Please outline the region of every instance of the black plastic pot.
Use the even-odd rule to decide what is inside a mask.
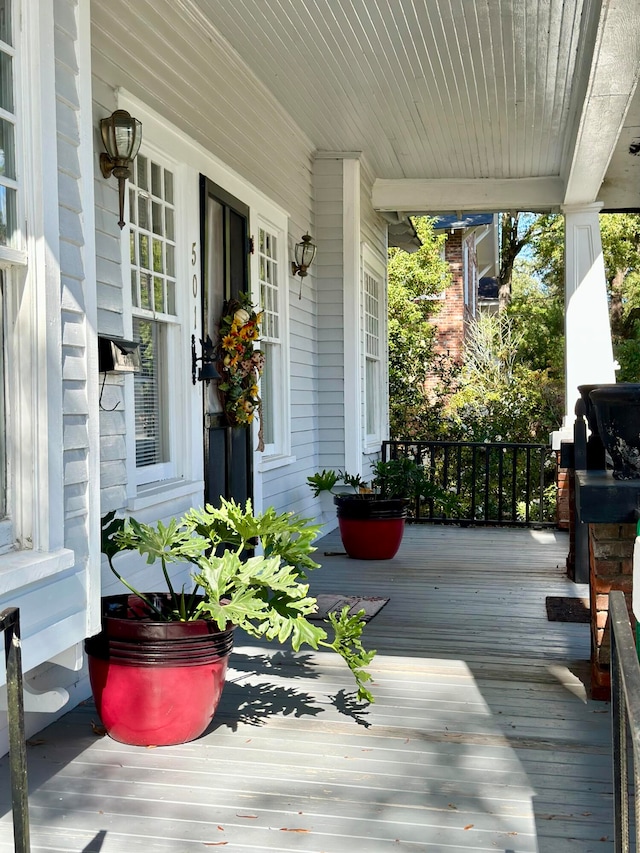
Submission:
[[[385,498],[370,494],[338,495],[334,496],[342,542],[348,555],[355,559],[392,559],[400,547],[403,535],[408,503],[405,499]]]
[[[613,463],[613,476],[619,480],[640,479],[640,383],[619,383],[608,385],[601,385],[593,389],[589,396],[596,413],[599,435]]]

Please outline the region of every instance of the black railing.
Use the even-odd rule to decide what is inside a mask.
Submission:
[[[14,834],[14,853],[30,853],[26,751],[20,633],[19,609],[14,607],[6,609],[0,613],[0,629],[4,634],[7,690],[9,748],[9,756]]]
[[[495,442],[417,441],[384,441],[382,448],[382,460],[404,455],[423,465],[437,484],[456,495],[458,505],[455,512],[447,514],[439,511],[431,501],[416,500],[411,515],[415,522],[434,522],[500,526],[555,526],[556,476],[555,455],[548,445],[529,443]]]
[[[609,617],[611,628],[611,690],[614,798],[614,853],[627,853],[631,850],[632,826],[634,825],[635,850],[640,850],[640,828],[638,820],[640,801],[640,667],[624,594],[620,591],[611,591],[609,597]],[[629,784],[632,779],[633,794],[630,793]]]

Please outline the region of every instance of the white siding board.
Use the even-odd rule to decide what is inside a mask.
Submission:
[[[106,434],[101,437],[100,457],[102,461],[120,461],[124,459],[126,454],[125,438],[121,435],[110,435]]]
[[[73,278],[62,276],[62,283],[61,306],[62,310],[70,314],[82,314],[84,306],[84,281]]]
[[[86,419],[82,416],[65,415],[64,422],[64,449],[69,450],[86,449],[88,446],[88,431]]]
[[[58,188],[60,205],[71,209],[77,211],[81,209],[80,189],[77,178],[64,172],[58,172]],[[60,148],[71,147],[61,145]],[[69,155],[71,159],[73,155]]]
[[[84,242],[82,224],[78,217],[78,209],[71,209],[61,206],[59,211],[60,227],[60,233],[62,238],[78,246],[82,246]],[[71,272],[64,267],[66,272]]]
[[[63,353],[63,380],[86,381],[86,360],[83,352],[79,350],[71,352],[67,349]]]
[[[123,323],[122,314],[111,311],[98,310],[97,314],[98,318],[98,330],[100,334],[108,336],[110,335],[123,337]]]
[[[63,346],[82,347],[86,347],[86,334],[83,322],[83,318],[67,312],[63,312],[63,336],[62,340]]]
[[[54,0],[54,15],[56,28],[64,32],[75,41],[78,36],[78,31],[75,10],[76,12],[76,4],[75,0]]]
[[[101,435],[107,434],[110,435],[126,435],[126,424],[123,410],[121,409],[114,411],[110,411],[100,410],[100,431]]]
[[[120,485],[126,482],[126,469],[122,459],[115,459],[107,460],[101,459],[101,487],[108,488]]]

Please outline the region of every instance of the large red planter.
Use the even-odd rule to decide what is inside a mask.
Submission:
[[[403,499],[383,499],[374,495],[336,495],[333,500],[336,505],[341,538],[347,554],[353,559],[372,560],[380,560],[391,559],[396,555],[402,540],[407,512],[407,501]]]
[[[228,659],[233,643],[233,627],[220,631],[216,624],[204,619],[187,622],[163,622],[136,618],[135,598],[125,595],[103,599],[103,628],[101,633],[85,641],[91,685],[98,713],[108,734],[117,741],[141,746],[178,744],[193,740],[203,733],[211,722],[220,699],[225,680]]]

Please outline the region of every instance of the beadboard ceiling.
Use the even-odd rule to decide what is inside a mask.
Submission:
[[[557,209],[564,204],[583,204],[601,200],[607,209],[640,209],[640,157],[629,154],[629,145],[640,136],[640,101],[636,89],[640,67],[640,4],[635,0],[180,0],[220,33],[277,101],[298,122],[319,151],[360,151],[376,179],[374,202],[380,209],[413,212],[434,210]]]

